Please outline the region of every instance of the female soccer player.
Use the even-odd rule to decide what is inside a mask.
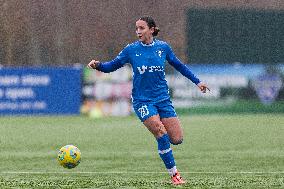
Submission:
[[[176,57],[171,48],[166,42],[155,39],[154,36],[158,36],[159,30],[155,22],[152,17],[141,17],[136,23],[136,34],[139,40],[131,44],[128,44],[119,54],[116,58],[109,62],[104,62],[102,63],[96,60],[92,60],[87,67],[107,73],[112,72],[122,67],[127,63],[131,64],[133,71],[133,78],[132,101],[135,112],[139,118],[156,139],[158,144],[158,152],[166,167],[171,177],[172,183],[175,185],[183,184],[185,182],[180,175],[176,167],[175,162],[170,144],[177,145],[182,143],[183,139],[183,134],[180,122],[170,99],[168,86],[165,77],[165,63],[166,61],[182,74],[196,84],[203,93],[210,89],[196,77],[185,64],[184,64]]]

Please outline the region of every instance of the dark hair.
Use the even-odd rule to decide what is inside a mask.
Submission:
[[[143,16],[145,17],[141,17],[139,20],[145,21],[147,24],[149,28],[155,27],[154,28],[153,36],[157,36],[160,30],[156,25],[156,24],[153,18],[149,16]]]

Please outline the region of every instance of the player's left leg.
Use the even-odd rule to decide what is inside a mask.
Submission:
[[[171,143],[175,145],[180,144],[182,143],[183,139],[183,133],[180,122],[178,118],[174,108],[170,99],[167,99],[163,101],[156,104],[156,105],[158,108],[157,110],[160,116],[162,124],[163,124],[169,136],[170,140]]]

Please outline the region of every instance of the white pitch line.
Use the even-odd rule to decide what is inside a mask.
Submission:
[[[25,172],[18,171],[20,172],[14,171],[8,171],[6,172],[0,172],[0,174],[165,174],[168,172],[126,172],[128,171],[122,172],[100,172],[61,172],[32,172],[34,171],[28,172],[29,171]],[[179,172],[182,174],[284,174],[284,171],[276,172],[255,172],[245,171],[242,171],[238,172]]]

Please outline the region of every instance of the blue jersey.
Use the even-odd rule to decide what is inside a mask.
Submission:
[[[165,65],[166,61],[171,65],[183,75],[192,81],[193,83],[197,84],[201,81],[189,70],[189,68],[178,59],[173,52],[171,48],[166,42],[154,39],[153,43],[146,45],[139,41],[133,43],[126,46],[119,54],[116,58],[109,62],[104,62],[99,64],[97,70],[107,73],[114,71],[122,67],[127,63],[131,64],[133,71],[133,85],[132,94],[133,102],[137,102],[160,101],[169,98],[169,91],[166,79],[165,78]]]

